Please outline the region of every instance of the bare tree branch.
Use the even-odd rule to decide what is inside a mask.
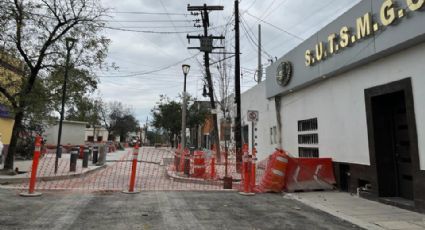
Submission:
[[[0,86],[0,93],[1,93],[8,99],[11,104],[12,104],[13,108],[17,108],[19,106],[17,106],[15,98],[10,94],[8,93],[6,89]]]
[[[19,52],[26,63],[31,70],[33,67],[33,65],[27,54],[24,50],[22,46],[22,37],[23,17],[24,12],[23,11],[23,7],[19,2],[18,0],[14,0],[15,6],[17,11],[15,16],[16,26],[16,45]]]

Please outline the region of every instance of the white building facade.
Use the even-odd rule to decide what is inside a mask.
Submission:
[[[83,145],[85,142],[85,131],[87,123],[86,122],[70,121],[64,120],[62,129],[61,142],[62,145]],[[59,124],[57,124],[48,126],[42,136],[46,139],[46,144],[51,145],[57,145],[58,138]]]
[[[397,0],[364,0],[282,57],[268,68],[266,81],[242,95],[242,117],[248,109],[259,110],[257,145],[260,152],[271,153],[275,147],[280,146],[293,155],[301,157],[332,157],[339,189],[354,192],[360,189],[363,195],[408,208],[425,211],[425,25],[425,1]],[[275,125],[277,139],[276,144],[270,141]],[[264,99],[259,96],[261,91],[265,92]]]

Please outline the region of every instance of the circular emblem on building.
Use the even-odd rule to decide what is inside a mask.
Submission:
[[[283,61],[285,62],[282,62],[278,65],[277,70],[276,79],[278,84],[282,86],[287,86],[292,78],[293,70],[291,62],[287,61]]]

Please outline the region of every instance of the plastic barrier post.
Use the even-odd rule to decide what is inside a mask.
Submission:
[[[132,169],[130,178],[130,182],[128,191],[123,191],[123,193],[124,193],[130,194],[139,193],[139,192],[134,191],[135,181],[136,178],[137,164],[139,149],[139,148],[138,144],[136,144],[133,151]]]
[[[257,162],[256,154],[256,150],[254,147],[253,149],[252,161],[251,174],[251,190],[252,192],[256,185],[256,160]]]
[[[251,190],[251,180],[250,180],[252,164],[252,156],[248,155],[245,155],[243,159],[244,164],[243,165],[243,191],[238,194],[249,196],[255,195],[255,193],[252,193]]]
[[[40,136],[36,136],[35,141],[35,147],[33,159],[32,166],[30,181],[29,188],[28,192],[26,192],[20,193],[21,196],[28,197],[32,197],[41,196],[42,194],[43,193],[35,192],[35,187],[37,171],[38,166],[39,162],[40,153],[41,149],[41,138]]]
[[[179,166],[179,170],[177,171],[182,172],[184,173],[184,165],[185,157],[186,149],[181,149],[180,159]]]
[[[250,184],[251,190],[255,188],[256,184],[256,158],[254,158],[252,159],[251,168],[251,173],[250,180],[251,178]]]
[[[214,180],[216,172],[215,171],[215,158],[213,155],[211,158],[211,173],[210,171],[211,175],[210,174],[212,180],[213,178]]]

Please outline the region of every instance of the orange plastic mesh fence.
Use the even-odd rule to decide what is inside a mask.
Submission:
[[[55,166],[55,154],[51,153],[44,154],[40,161],[37,173],[36,191],[57,190],[73,192],[112,191],[120,191],[128,189],[132,164],[132,149],[127,149],[124,151],[118,151],[107,154],[106,163],[102,166],[96,166],[90,159],[88,168],[82,168],[82,159],[77,160],[76,172],[70,172],[70,154],[64,153],[58,162],[58,172],[55,174],[54,170]],[[190,175],[184,174],[184,170],[180,172],[176,170],[174,162],[175,151],[167,148],[141,147],[139,151],[137,166],[135,186],[134,191],[200,191],[223,190],[223,178],[225,175],[224,152],[222,155],[222,162],[214,162],[214,165],[211,164],[213,152],[205,153],[205,172],[203,176],[194,177],[195,167],[200,167],[194,165],[194,156],[190,156]],[[235,156],[234,151],[230,151],[228,159],[228,176],[233,177],[233,189],[238,190],[243,182],[241,174],[236,172]],[[24,191],[28,189],[28,182],[7,185],[9,187],[20,191]],[[265,169],[257,168],[257,185]],[[28,178],[32,169],[28,168]]]

